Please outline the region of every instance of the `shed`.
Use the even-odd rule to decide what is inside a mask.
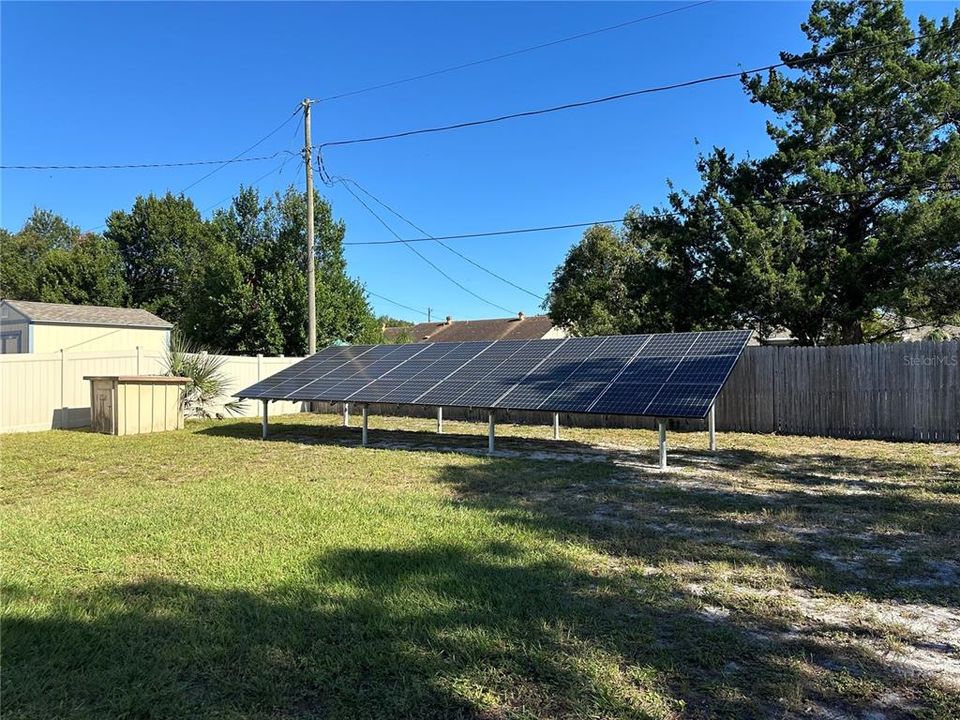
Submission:
[[[143,375],[139,376],[84,376],[91,384],[91,426],[94,431],[114,435],[138,434],[183,428],[182,393],[190,378],[174,376]]]
[[[168,348],[172,327],[170,323],[143,309],[49,303],[5,299],[0,301],[0,353],[47,353],[65,350],[80,352],[124,350],[140,347],[146,350],[163,352]]]

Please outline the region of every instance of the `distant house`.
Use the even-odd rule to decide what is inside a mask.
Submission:
[[[81,352],[131,349],[139,346],[146,350],[165,350],[169,345],[172,325],[146,310],[123,308],[48,303],[15,300],[0,300],[0,353],[45,353],[66,350]]]
[[[431,342],[485,341],[504,340],[559,339],[569,336],[567,332],[553,324],[547,315],[528,316],[520,312],[516,317],[508,318],[461,321],[454,321],[450,316],[440,323],[421,323],[413,326],[384,328],[384,337],[387,342],[410,342],[414,343]]]

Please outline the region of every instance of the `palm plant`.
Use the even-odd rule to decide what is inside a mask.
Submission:
[[[236,399],[220,404],[217,400],[226,395],[228,390],[228,380],[222,370],[226,358],[209,354],[175,330],[165,356],[165,371],[167,375],[186,377],[189,381],[184,388],[181,405],[185,417],[191,417],[208,419],[214,416],[222,417],[221,413],[213,413],[212,408],[219,404],[225,412],[231,415],[238,414],[242,411],[242,403]]]

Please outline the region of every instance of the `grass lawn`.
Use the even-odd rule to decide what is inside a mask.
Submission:
[[[548,440],[551,428],[498,426],[503,457],[485,458],[485,426],[446,422],[447,436],[435,436],[430,421],[373,417],[370,449],[357,448],[359,430],[339,428],[331,415],[274,418],[272,438],[264,443],[255,420],[194,423],[181,432],[122,438],[67,431],[2,436],[2,718],[362,718],[366,717],[577,718],[958,718],[960,711],[960,451],[957,446],[720,434],[721,451],[709,453],[704,433],[671,434],[671,471],[655,472],[655,434],[628,430],[564,430],[563,442]]]

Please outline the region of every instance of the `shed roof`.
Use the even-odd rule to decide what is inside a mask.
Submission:
[[[492,341],[506,339],[517,340],[542,339],[553,327],[553,323],[547,315],[532,316],[477,320],[441,322],[437,323],[421,323],[413,326],[385,328],[384,334],[387,341],[394,341],[405,335],[410,337],[411,342],[454,342],[480,340]]]
[[[172,324],[145,310],[136,308],[122,308],[86,305],[76,305],[4,299],[2,303],[7,305],[25,317],[31,322],[45,324],[86,325],[167,329],[172,328]]]

